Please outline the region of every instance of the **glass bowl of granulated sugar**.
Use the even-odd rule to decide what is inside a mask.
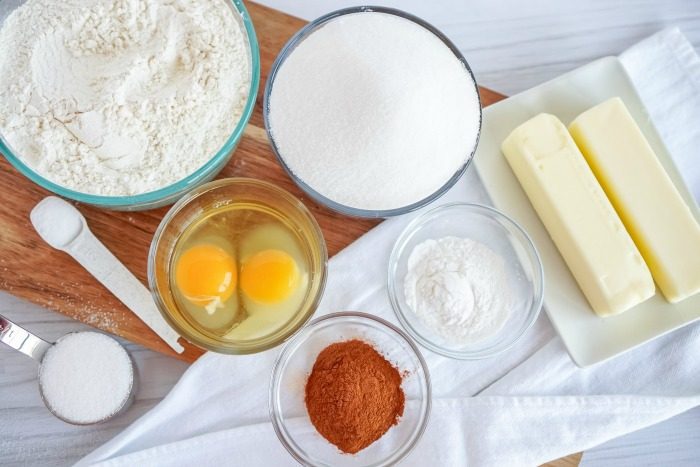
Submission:
[[[274,63],[266,85],[263,112],[266,129],[277,158],[297,185],[316,201],[340,213],[358,217],[384,218],[399,215],[420,208],[444,194],[465,172],[474,154],[481,128],[481,108],[477,84],[467,62],[456,47],[441,33],[423,20],[398,10],[376,7],[355,7],[334,12],[317,19],[302,29],[287,43]]]
[[[533,325],[542,307],[544,282],[543,271],[538,252],[526,232],[510,218],[495,209],[477,204],[453,203],[434,208],[413,220],[398,238],[390,257],[388,271],[388,292],[395,314],[406,331],[423,346],[435,352],[452,358],[470,360],[491,357],[505,351],[515,344]]]
[[[184,9],[167,0],[147,1],[148,15],[143,10],[144,2],[131,2],[125,7],[115,0],[88,0],[74,3],[57,0],[0,1],[0,136],[0,152],[24,176],[44,188],[66,198],[109,209],[142,210],[170,204],[195,187],[212,179],[224,168],[238,144],[255,105],[260,75],[259,49],[253,25],[241,0],[201,0]]]

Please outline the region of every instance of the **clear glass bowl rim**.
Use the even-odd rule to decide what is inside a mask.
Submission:
[[[57,341],[71,334],[77,334],[83,332],[88,332],[102,334],[114,340],[121,348],[128,360],[131,377],[130,383],[126,397],[122,400],[118,409],[112,413],[100,419],[94,421],[82,422],[75,421],[65,417],[54,408],[50,404],[45,395],[41,380],[41,365],[39,365],[38,376],[39,395],[47,410],[54,416],[65,423],[76,426],[89,426],[103,423],[119,416],[126,412],[131,406],[135,400],[137,389],[138,391],[138,377],[133,357],[125,347],[112,336],[95,330],[90,330],[86,331],[73,331],[63,335]]]
[[[247,101],[240,119],[235,129],[218,152],[196,171],[179,181],[154,191],[131,196],[111,196],[97,195],[75,191],[57,184],[40,175],[20,159],[6,144],[4,140],[0,137],[0,151],[10,163],[23,175],[38,185],[54,193],[69,199],[79,202],[107,208],[117,208],[129,206],[149,205],[171,197],[176,194],[196,185],[211,175],[211,171],[227,158],[242,136],[244,130],[252,114],[257,99],[260,77],[260,52],[255,30],[249,14],[242,0],[228,0],[241,17],[248,41],[251,57],[251,79]]]
[[[376,6],[358,6],[336,10],[324,15],[309,23],[292,36],[282,49],[272,65],[266,84],[263,97],[263,116],[264,124],[270,145],[278,161],[293,181],[309,196],[315,201],[337,212],[348,216],[362,218],[385,218],[397,216],[417,210],[442,196],[459,180],[469,167],[474,157],[480,137],[482,122],[482,108],[478,85],[474,74],[467,61],[459,49],[439,30],[425,20],[404,11],[392,8]],[[384,210],[371,210],[355,208],[338,203],[324,196],[295,175],[285,161],[276,144],[271,129],[269,119],[269,99],[277,72],[287,58],[304,39],[328,22],[340,16],[364,12],[375,12],[393,15],[409,20],[428,30],[441,40],[453,53],[466,69],[476,90],[479,107],[479,125],[474,146],[464,163],[440,189],[423,199],[403,207]]]
[[[382,467],[396,464],[407,456],[419,442],[427,427],[430,416],[432,404],[432,388],[429,368],[419,348],[403,330],[389,322],[377,316],[362,312],[349,311],[330,313],[316,318],[305,326],[302,330],[287,342],[279,354],[274,364],[271,377],[269,396],[269,416],[276,434],[282,444],[294,459],[303,465],[314,466],[311,460],[304,456],[288,439],[288,435],[281,417],[279,408],[276,402],[279,398],[280,386],[282,371],[291,355],[292,346],[297,339],[301,338],[304,332],[311,334],[321,324],[330,320],[342,320],[346,318],[357,318],[371,321],[380,327],[385,327],[392,331],[407,343],[416,357],[423,371],[426,393],[424,398],[425,408],[422,414],[417,428],[406,443],[392,455],[378,463],[371,464],[363,467]]]
[[[505,352],[518,342],[534,324],[541,311],[543,305],[545,280],[543,266],[539,253],[527,232],[515,221],[511,217],[492,207],[475,203],[454,202],[442,205],[427,211],[411,221],[403,230],[395,243],[390,256],[387,277],[387,290],[392,307],[397,318],[406,331],[411,336],[424,347],[440,355],[460,360],[477,360],[492,357]],[[397,283],[395,275],[399,259],[402,254],[408,240],[418,231],[445,212],[456,208],[461,208],[473,213],[484,215],[493,219],[498,219],[513,227],[515,232],[520,235],[520,244],[527,252],[534,270],[533,281],[535,287],[533,304],[528,311],[528,318],[524,325],[518,332],[514,339],[502,345],[497,345],[476,351],[455,351],[436,344],[416,330],[405,316],[405,312],[412,312],[404,309],[407,305],[402,306],[399,302],[395,289],[403,285]]]
[[[203,184],[188,192],[171,207],[160,222],[153,236],[149,249],[147,264],[147,273],[149,289],[160,313],[169,325],[179,333],[184,339],[200,348],[218,353],[234,355],[243,355],[261,352],[277,346],[288,340],[304,328],[315,312],[324,293],[328,275],[328,254],[327,247],[323,233],[314,216],[300,200],[284,189],[266,181],[244,177],[233,177],[213,181]],[[318,292],[310,303],[309,310],[304,318],[277,341],[272,341],[259,345],[251,345],[246,347],[214,346],[187,331],[171,318],[159,294],[155,273],[156,249],[162,235],[175,215],[192,200],[204,192],[224,186],[241,183],[252,184],[272,191],[282,196],[295,205],[310,221],[313,228],[313,234],[319,241],[319,252],[323,260],[318,274],[321,275]]]

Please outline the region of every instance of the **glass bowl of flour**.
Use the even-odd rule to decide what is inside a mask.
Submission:
[[[354,7],[333,12],[319,18],[300,30],[283,48],[273,65],[266,84],[263,107],[264,122],[273,149],[280,163],[298,186],[317,202],[335,211],[355,217],[382,218],[400,215],[422,207],[444,194],[468,168],[479,138],[481,123],[481,107],[477,84],[468,63],[457,48],[438,30],[419,18],[398,10],[380,7]]]
[[[538,253],[526,232],[509,217],[490,207],[475,204],[453,203],[435,208],[413,220],[400,235],[390,257],[388,273],[388,294],[398,319],[410,335],[426,348],[445,356],[464,360],[487,358],[505,351],[517,342],[534,323],[542,307],[544,281],[542,264]]]
[[[198,2],[161,0],[130,2],[119,0],[84,0],[66,3],[60,0],[20,0],[0,3],[0,149],[1,154],[21,173],[39,186],[67,198],[108,209],[141,210],[170,204],[191,189],[215,177],[229,161],[240,140],[255,105],[260,73],[259,50],[254,28],[242,0],[205,0]]]

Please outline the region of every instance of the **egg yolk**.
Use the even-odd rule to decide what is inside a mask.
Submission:
[[[280,250],[268,249],[254,254],[243,263],[241,269],[240,286],[242,291],[251,299],[258,302],[267,304],[278,303],[289,297],[299,284],[299,269],[293,258],[286,252]]]
[[[177,263],[175,274],[176,284],[179,290],[188,300],[197,305],[205,307],[213,303],[220,304],[229,299],[235,290],[237,277],[236,265],[233,257],[220,247],[209,244],[201,244],[190,248],[181,254]]]

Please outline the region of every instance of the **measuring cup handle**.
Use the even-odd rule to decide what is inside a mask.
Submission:
[[[0,341],[34,359],[40,363],[46,351],[50,348],[52,344],[34,335],[1,315],[0,316]]]

